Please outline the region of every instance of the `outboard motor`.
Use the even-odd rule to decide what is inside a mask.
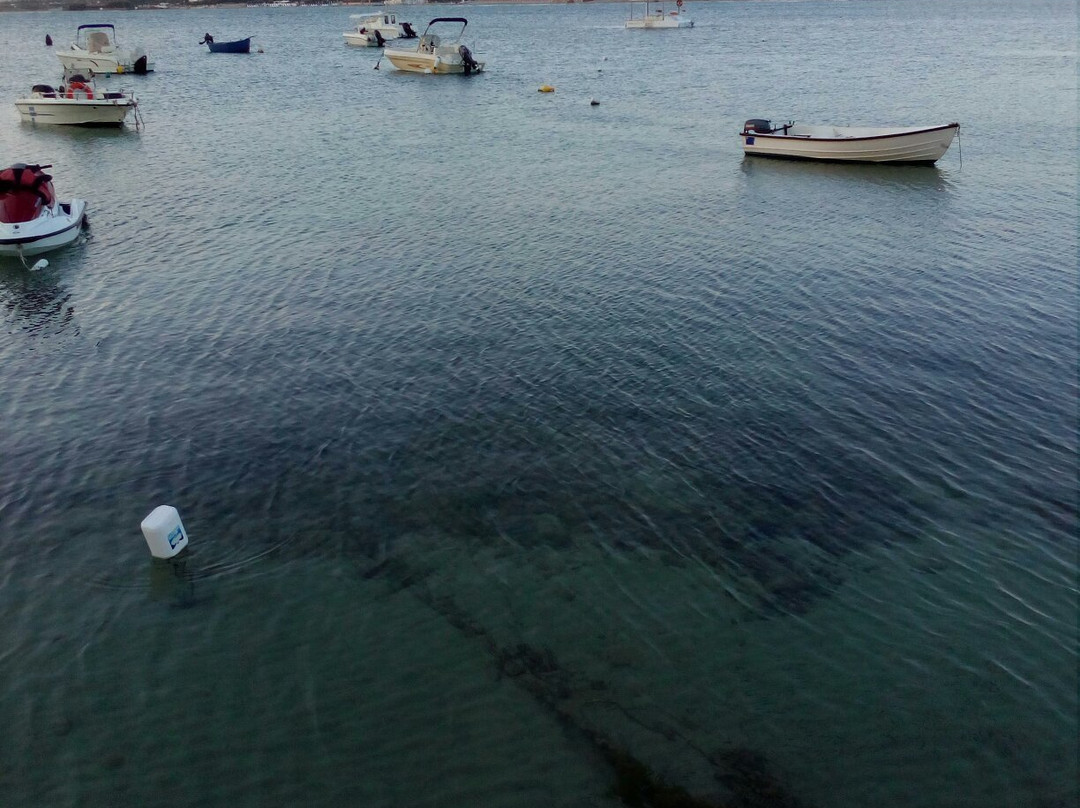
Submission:
[[[473,57],[470,50],[464,45],[460,45],[458,50],[462,60],[464,69],[463,71],[465,75],[469,75],[478,67],[478,63]]]
[[[51,166],[30,165],[18,163],[0,171],[0,222],[9,223],[19,223],[31,221],[39,215],[43,207],[51,207],[55,202],[55,193],[51,182],[52,178],[42,170]]]
[[[402,32],[403,30],[402,38],[408,39],[415,38],[418,36],[416,32],[412,27],[410,23],[406,22],[402,22],[401,24]]]
[[[147,66],[148,62],[147,56],[144,54],[136,59],[134,63],[134,73],[138,75],[146,75],[148,72]]]
[[[745,122],[744,127],[743,134],[770,134],[775,131],[772,127],[770,120],[760,119],[750,119]]]
[[[373,31],[376,41],[378,47],[385,47],[385,39],[377,29]]]

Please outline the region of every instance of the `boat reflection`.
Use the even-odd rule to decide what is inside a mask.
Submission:
[[[748,177],[789,180],[802,183],[812,179],[838,183],[858,182],[890,187],[945,191],[951,189],[952,184],[949,179],[949,171],[935,166],[911,166],[862,163],[856,164],[763,158],[752,156],[744,156],[741,165],[741,172]]]
[[[34,336],[54,336],[72,329],[77,333],[78,327],[75,318],[75,308],[71,301],[72,294],[70,290],[42,278],[40,274],[27,272],[14,261],[4,261],[0,266],[0,308],[4,313],[5,320],[12,321],[25,333]]]

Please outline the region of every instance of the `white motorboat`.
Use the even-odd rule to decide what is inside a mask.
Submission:
[[[395,14],[385,13],[364,15],[350,15],[350,19],[357,21],[353,31],[343,33],[346,44],[354,46],[367,47],[383,47],[386,41],[416,38],[417,34],[409,22],[397,22]]]
[[[403,48],[391,46],[386,47],[383,54],[397,69],[410,72],[432,74],[469,74],[482,72],[485,64],[476,60],[467,46],[461,43],[461,38],[467,25],[467,19],[459,17],[433,18],[414,48]],[[440,31],[460,23],[461,29],[454,38],[444,38],[432,32],[432,27],[438,25]]]
[[[88,75],[93,74],[108,74],[127,73],[144,74],[153,71],[154,65],[149,60],[145,50],[138,48],[127,50],[120,49],[117,45],[114,24],[90,24],[78,26],[76,39],[67,50],[57,50],[56,54],[66,72]]]
[[[650,0],[643,2],[630,2],[630,17],[625,23],[625,28],[636,29],[664,29],[687,28],[693,27],[693,22],[684,12],[684,0],[675,0],[676,10],[665,12],[663,2],[654,2]]]
[[[23,121],[37,124],[87,126],[122,126],[128,115],[134,112],[137,127],[138,121],[137,101],[129,90],[99,90],[93,82],[80,75],[70,75],[64,84],[56,88],[45,84],[37,84],[32,87],[29,96],[17,99],[15,105]]]
[[[931,165],[943,156],[950,146],[959,129],[959,123],[927,127],[846,127],[789,123],[774,127],[769,120],[751,119],[746,121],[741,135],[745,154],[767,157],[810,160],[917,165]]]
[[[0,170],[0,255],[24,257],[39,254],[68,245],[79,236],[85,219],[85,201],[76,199],[63,203],[57,202],[51,176],[44,172],[50,165],[30,165],[19,163]]]

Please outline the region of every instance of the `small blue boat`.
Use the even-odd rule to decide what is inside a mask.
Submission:
[[[199,44],[206,44],[211,53],[250,53],[250,48],[251,38],[227,42],[215,42],[211,35],[207,33]]]

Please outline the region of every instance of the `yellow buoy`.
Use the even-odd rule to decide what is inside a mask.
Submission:
[[[539,92],[544,93],[550,93],[555,91],[555,87],[550,85],[544,84],[546,85],[541,85],[538,89]]]

